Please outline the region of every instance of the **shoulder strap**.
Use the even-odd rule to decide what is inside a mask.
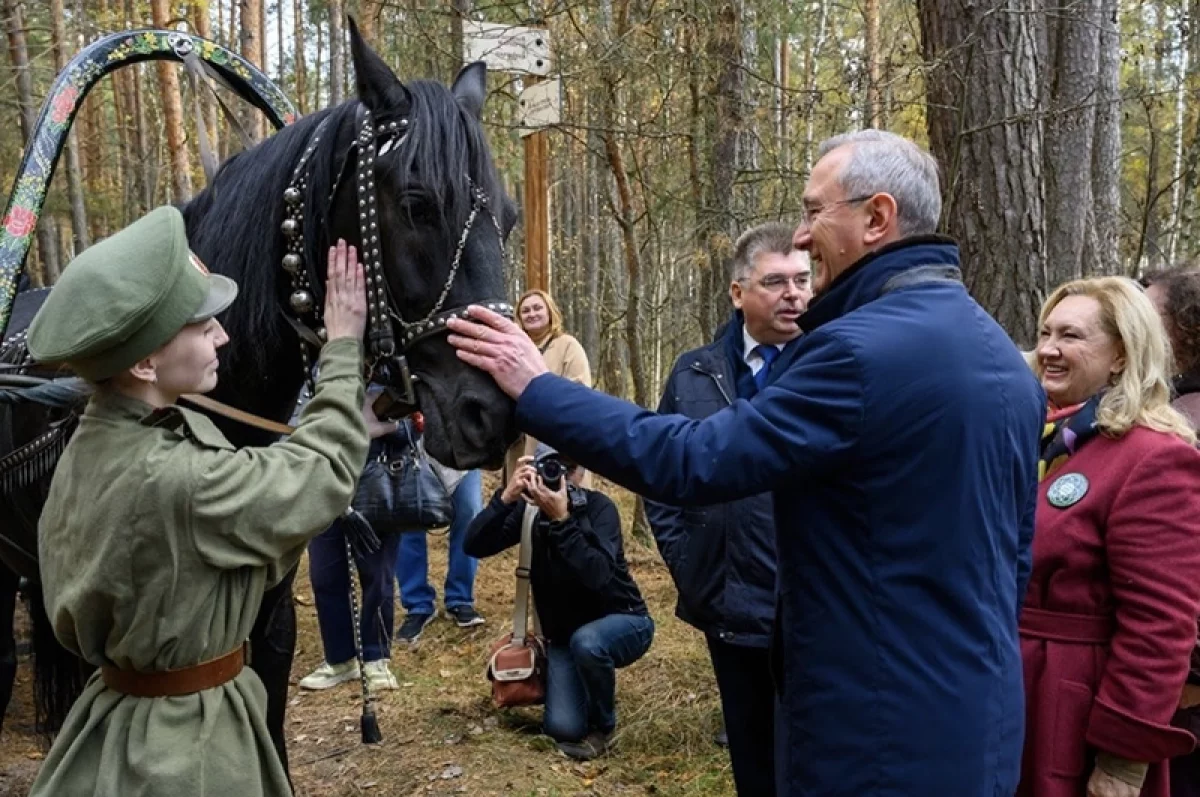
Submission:
[[[534,505],[526,504],[523,515],[518,567],[516,571],[516,589],[513,618],[513,642],[519,644],[523,642],[527,633],[528,619],[532,602],[530,598],[530,578],[532,555],[532,530],[538,511]]]

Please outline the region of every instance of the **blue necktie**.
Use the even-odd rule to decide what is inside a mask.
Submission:
[[[760,344],[755,347],[753,352],[758,354],[763,360],[763,365],[754,376],[754,381],[756,388],[756,392],[761,391],[766,384],[771,366],[780,354],[780,349],[772,345]]]

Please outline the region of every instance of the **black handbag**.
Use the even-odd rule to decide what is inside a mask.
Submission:
[[[419,435],[414,437],[410,423],[405,422],[400,430],[373,441],[369,458],[361,476],[352,505],[371,525],[377,534],[412,532],[448,527],[452,523],[454,514],[452,498],[433,463],[425,451]]]

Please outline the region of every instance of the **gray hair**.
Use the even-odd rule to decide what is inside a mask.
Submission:
[[[867,129],[828,138],[819,146],[818,159],[835,149],[848,145],[853,148],[839,175],[840,183],[848,197],[868,196],[886,192],[896,200],[898,228],[903,235],[930,234],[936,232],[941,212],[941,197],[937,162],[930,154],[908,139],[892,133],[875,129]]]
[[[769,222],[749,229],[742,233],[734,244],[731,272],[731,279],[738,280],[746,278],[755,267],[755,262],[759,255],[769,252],[787,256],[794,250],[793,240],[795,228],[780,222]]]

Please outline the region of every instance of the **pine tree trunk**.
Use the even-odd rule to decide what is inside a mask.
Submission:
[[[1081,212],[1093,204],[1091,167],[1096,115],[1096,97],[1099,62],[1099,28],[1100,0],[1079,0],[1071,5],[1070,13],[1046,14],[1046,38],[1047,42],[1044,153],[1046,257],[1050,287],[1083,276],[1084,235],[1089,213]]]
[[[103,236],[112,227],[108,212],[112,206],[109,198],[112,170],[106,166],[115,162],[118,171],[120,162],[109,157],[109,132],[112,128],[107,119],[111,105],[108,96],[113,90],[113,83],[107,82],[104,86],[97,87],[83,105],[80,120],[83,145],[81,153],[81,164],[86,194],[93,202],[93,209],[88,215],[89,238],[94,241]],[[79,49],[95,39],[97,25],[107,31],[108,0],[97,0],[94,14],[90,14],[84,11],[84,0],[75,0],[74,5],[77,26],[72,38]]]
[[[1043,157],[1041,129],[1036,120],[1040,88],[1039,55],[1035,16],[1039,10],[1035,0],[1010,0],[1001,14],[991,6],[953,0],[919,0],[919,13],[927,75],[927,126],[932,152],[940,163],[943,177],[943,226],[961,245],[964,276],[969,290],[1021,346],[1034,344],[1036,316],[1046,289],[1042,179]]]
[[[340,104],[345,98],[344,94],[345,78],[345,62],[344,7],[343,0],[329,0],[329,47],[330,105]]]
[[[219,107],[212,92],[198,84],[197,88],[201,97],[201,114],[203,118],[210,147],[215,155],[220,152],[220,140]],[[210,18],[210,7],[209,0],[193,0],[193,20],[197,34],[206,39],[212,39],[212,32]],[[217,0],[219,9],[223,0]],[[218,31],[220,31],[220,20],[218,20]]]
[[[80,161],[78,140],[74,126],[67,136],[65,148],[66,162],[66,176],[68,199],[71,210],[71,226],[73,234],[75,255],[80,253],[90,245],[90,236],[84,199],[82,169]],[[63,0],[50,0],[51,36],[52,59],[55,73],[61,73],[67,62],[65,51],[66,32]]]
[[[633,400],[641,406],[650,406],[642,347],[642,325],[641,320],[643,280],[641,255],[636,233],[635,221],[637,213],[622,150],[615,129],[619,105],[615,69],[611,65],[605,68],[602,80],[605,92],[604,147],[605,154],[617,188],[617,205],[614,216],[620,231],[622,253],[628,280],[625,308],[625,337],[634,392]],[[630,0],[616,0],[613,7],[614,29],[613,41],[623,41],[629,29]]]
[[[260,69],[265,70],[263,58],[263,7],[262,0],[239,0],[240,24],[239,30],[240,54]],[[242,110],[241,118],[243,126],[253,141],[257,142],[263,138],[265,121],[262,115],[257,109],[245,104]]]
[[[303,0],[294,0],[293,10],[294,20],[294,94],[298,109],[301,114],[307,113],[308,105],[306,98],[306,70],[305,47],[305,10]]]
[[[745,109],[746,97],[744,54],[742,49],[741,16],[733,0],[727,0],[718,7],[718,17],[709,51],[719,65],[714,94],[715,103],[710,120],[712,132],[709,164],[711,193],[708,204],[712,214],[708,245],[710,265],[708,285],[703,288],[708,294],[710,313],[702,329],[705,339],[709,340],[724,320],[728,306],[727,297],[733,245],[740,232],[735,187],[739,164],[739,142],[745,133],[746,121]]]
[[[1086,272],[1113,275],[1124,272],[1119,250],[1121,153],[1120,34],[1118,24],[1119,0],[1100,0],[1099,30],[1098,86],[1091,166],[1092,197],[1083,258]]]
[[[168,61],[158,61],[156,65],[169,158],[171,174],[172,201],[178,203],[186,202],[192,195],[191,167],[184,128],[182,100],[176,67]],[[163,30],[169,26],[171,17],[170,0],[152,0],[151,5],[153,24]]]
[[[317,38],[316,47],[316,58],[315,69],[313,73],[313,103],[310,107],[315,109],[322,107],[321,88],[323,69],[324,26],[317,24],[316,29]]]
[[[13,68],[19,107],[18,117],[23,145],[28,145],[36,121],[37,107],[34,103],[26,39],[23,6],[18,0],[1,0],[0,8],[7,23],[6,30],[10,60]],[[41,216],[36,227],[37,254],[41,266],[40,273],[34,272],[30,279],[36,284],[51,284],[56,280],[59,273],[58,249],[53,244],[52,235],[45,217]]]
[[[866,0],[864,9],[866,76],[866,119],[868,127],[878,128],[881,124],[881,116],[882,108],[880,86],[880,0]]]

